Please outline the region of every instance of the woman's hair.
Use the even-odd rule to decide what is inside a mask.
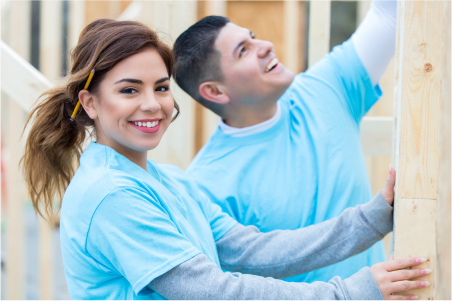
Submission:
[[[72,67],[66,84],[47,91],[41,96],[42,100],[29,114],[25,127],[33,120],[31,128],[26,141],[25,153],[21,161],[29,194],[34,208],[44,219],[51,218],[59,211],[63,195],[73,176],[78,165],[86,135],[94,133],[94,122],[81,107],[74,121],[69,121],[78,100],[78,93],[83,89],[91,70],[95,68],[95,74],[88,89],[92,93],[97,93],[100,84],[107,72],[122,60],[145,49],[154,49],[159,53],[165,64],[170,78],[174,61],[170,47],[163,42],[154,31],[144,24],[133,21],[117,21],[109,19],[101,19],[91,23],[85,27],[81,34],[77,45],[71,52]],[[176,114],[172,120],[179,115],[179,107],[175,101]],[[54,203],[58,205],[58,211],[55,207]]]

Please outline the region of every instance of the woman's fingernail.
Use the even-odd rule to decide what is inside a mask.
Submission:
[[[419,296],[411,296],[411,300],[415,300],[419,299]]]
[[[416,260],[416,264],[417,262],[419,264],[424,262],[428,260],[425,258],[417,258]]]
[[[391,167],[392,167],[390,163],[389,168],[389,177],[391,174]]]
[[[430,269],[423,269],[422,271],[421,269],[421,274],[426,275],[431,273],[433,271]]]
[[[430,282],[426,281],[421,281],[421,286],[425,287],[430,286]]]

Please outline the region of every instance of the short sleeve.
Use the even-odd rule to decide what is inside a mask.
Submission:
[[[185,236],[181,234],[162,206],[147,193],[138,189],[119,189],[109,194],[100,204],[94,214],[87,237],[86,250],[98,264],[100,268],[107,272],[120,274],[130,283],[136,295],[147,295],[153,293],[147,286],[152,280],[200,253]]]
[[[203,192],[199,191],[200,199],[204,214],[210,225],[213,235],[215,242],[219,240],[237,224],[237,221],[230,216],[222,210],[220,206],[212,202],[208,198]]]
[[[304,73],[296,78],[297,84],[311,87],[317,91],[323,91],[327,90],[333,92],[328,94],[334,96],[325,101],[340,101],[343,108],[348,110],[354,120],[359,123],[362,118],[382,95],[382,92],[378,84],[373,87],[369,76],[357,54],[351,39],[341,45],[334,47],[333,51],[328,54]]]

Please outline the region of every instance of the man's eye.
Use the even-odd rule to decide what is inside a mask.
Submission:
[[[246,48],[244,47],[240,50],[239,57],[241,57],[242,55],[246,50]]]
[[[136,89],[132,88],[126,88],[122,90],[121,89],[120,93],[127,94],[134,94],[138,92]]]
[[[156,91],[161,92],[165,92],[169,90],[169,87],[167,86],[160,86],[156,88]]]

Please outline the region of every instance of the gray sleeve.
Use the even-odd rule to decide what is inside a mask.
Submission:
[[[392,230],[393,221],[392,216],[393,208],[385,200],[380,192],[368,203],[347,209],[338,217],[315,225],[295,230],[280,230],[262,233],[254,226],[235,225],[223,238],[216,242],[221,266],[227,270],[266,277],[283,278],[289,277],[317,269],[332,264],[336,263],[365,250],[381,239]]]
[[[383,299],[376,283],[368,267],[362,269],[351,277],[344,280],[337,276],[328,282],[300,283],[291,283],[275,279],[237,273],[223,272],[203,254],[200,254],[174,268],[151,282],[148,287],[167,299],[188,300],[198,300],[202,299],[217,300],[256,299],[264,300],[301,299],[317,300],[349,299]]]

